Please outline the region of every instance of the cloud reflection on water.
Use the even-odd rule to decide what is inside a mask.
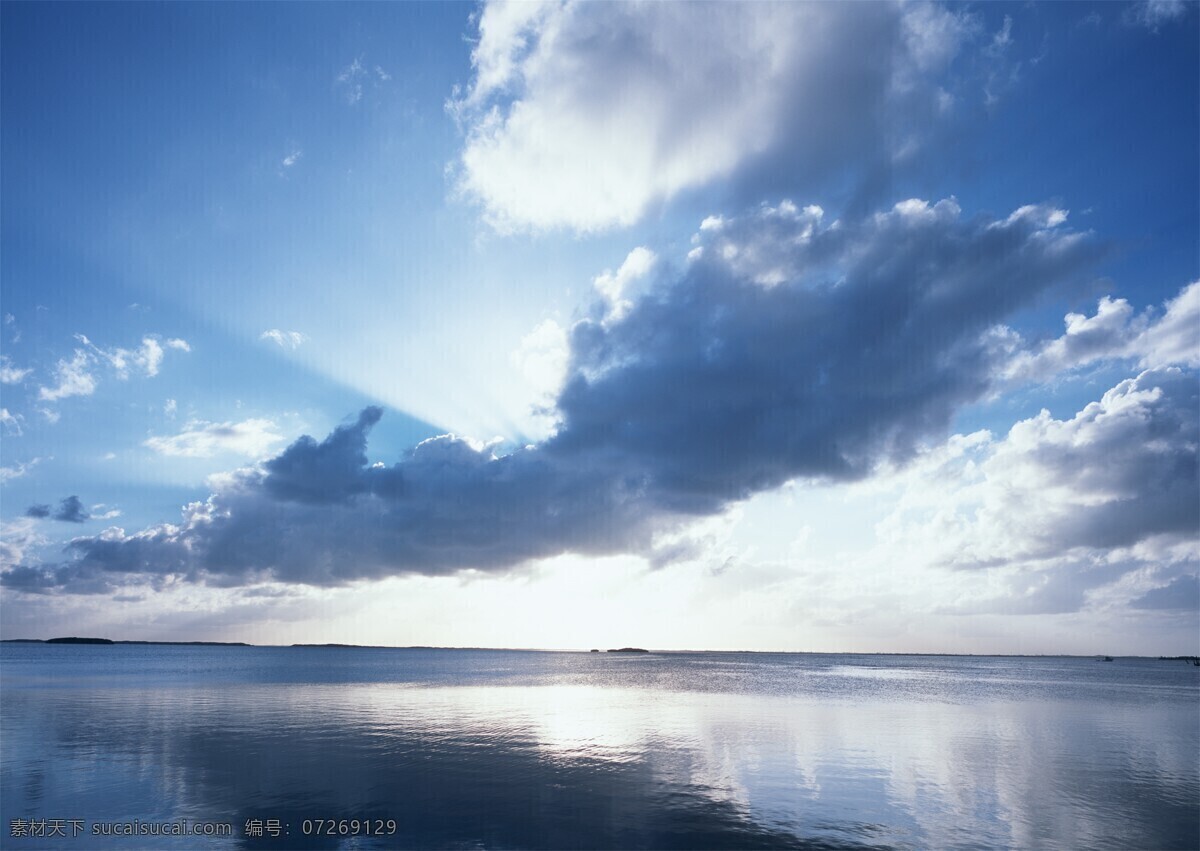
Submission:
[[[239,835],[246,818],[278,818],[291,825],[290,847],[337,847],[337,839],[303,839],[299,828],[305,818],[395,818],[401,845],[471,847],[685,847],[1028,846],[1042,842],[1117,847],[1194,845],[1197,783],[1192,716],[1173,701],[1136,704],[1043,699],[954,702],[897,693],[875,700],[636,687],[574,683],[541,685],[433,686],[389,683],[80,688],[11,688],[4,692],[4,818],[27,812],[62,817],[232,820]],[[880,674],[882,688],[900,685],[906,677],[882,677],[883,668],[819,669],[821,678]],[[945,675],[914,669],[918,680]]]

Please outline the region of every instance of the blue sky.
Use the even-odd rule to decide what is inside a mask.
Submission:
[[[1200,622],[1197,368],[1200,357],[1200,90],[1197,7],[1171,1],[1142,4],[520,4],[6,4],[3,13],[2,257],[3,637],[89,632],[113,637],[563,647],[634,643],[654,647],[1005,652],[1194,652]]]

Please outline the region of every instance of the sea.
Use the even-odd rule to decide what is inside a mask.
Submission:
[[[1185,662],[1141,658],[1011,657],[668,652],[637,654],[407,648],[7,644],[0,645],[0,847],[42,849],[158,848],[335,849],[400,848],[498,849],[962,848],[1200,849],[1200,668]]]

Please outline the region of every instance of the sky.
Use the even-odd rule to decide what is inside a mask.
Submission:
[[[1200,652],[1200,8],[1194,3],[567,3],[5,4],[0,9],[0,315],[0,636],[96,635],[125,639],[515,647],[1170,655]]]

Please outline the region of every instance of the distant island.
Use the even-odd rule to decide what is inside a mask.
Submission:
[[[253,646],[243,642],[191,641],[159,641],[137,640],[113,640],[105,638],[91,637],[72,637],[58,637],[44,640],[40,639],[6,639],[1,643],[35,643],[85,645],[156,645],[195,646]]]
[[[356,649],[391,649],[414,650],[460,649],[468,649],[466,648],[442,648],[431,646],[415,645],[405,646],[371,645],[364,645],[341,643],[320,643],[316,644],[306,643],[295,643],[289,646],[296,648],[325,648]]]
[[[610,649],[606,651],[609,653],[642,654],[646,654],[651,652],[645,649],[630,647],[624,647],[617,649]]]

